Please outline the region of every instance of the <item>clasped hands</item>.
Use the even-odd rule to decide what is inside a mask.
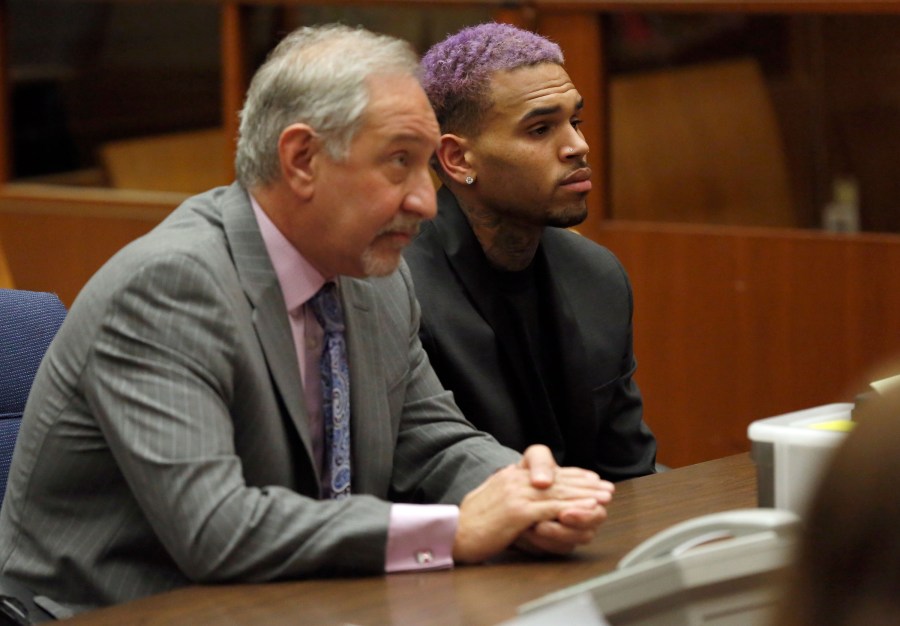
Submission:
[[[578,468],[558,467],[549,449],[541,444],[527,448],[519,465],[510,465],[494,474],[478,487],[466,495],[460,505],[459,521],[453,548],[453,560],[458,563],[473,563],[486,560],[512,545],[530,552],[560,554],[570,553],[577,545],[589,543],[607,516],[606,506],[612,499],[615,485],[602,479],[594,472]]]

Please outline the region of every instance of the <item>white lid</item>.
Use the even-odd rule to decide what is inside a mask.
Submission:
[[[845,422],[851,420],[852,403],[833,403],[754,421],[748,426],[748,436],[753,441],[826,446],[833,445],[846,436],[846,431],[839,429],[821,428],[831,422]]]

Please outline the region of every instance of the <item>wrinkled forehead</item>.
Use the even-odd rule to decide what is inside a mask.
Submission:
[[[417,78],[410,74],[377,74],[369,77],[366,82],[369,94],[369,101],[363,115],[361,131],[375,133],[383,137],[395,137],[409,141],[422,141],[432,146],[436,145],[439,137],[439,127],[433,110]]]

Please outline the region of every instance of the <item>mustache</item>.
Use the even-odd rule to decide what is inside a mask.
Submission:
[[[412,237],[419,233],[421,219],[419,218],[407,215],[397,215],[386,225],[379,230],[377,234],[379,236],[391,233],[401,232]]]

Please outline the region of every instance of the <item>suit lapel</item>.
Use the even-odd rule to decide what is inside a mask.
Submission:
[[[514,392],[517,396],[529,399],[527,405],[531,410],[533,435],[556,450],[562,446],[562,438],[548,396],[544,391],[536,366],[522,344],[520,337],[516,332],[517,325],[495,296],[495,286],[488,268],[488,263],[478,241],[456,199],[447,189],[442,187],[438,193],[439,212],[434,222],[435,229],[452,269],[466,290],[474,306],[492,329],[497,340],[499,351],[506,355],[517,388]]]
[[[236,183],[226,190],[222,206],[224,230],[230,246],[240,281],[253,310],[252,317],[255,330],[276,388],[304,446],[309,459],[313,459],[311,440],[303,397],[301,380],[295,350],[291,349],[294,344],[285,305],[277,277],[266,249],[246,191]],[[311,463],[316,474],[316,483],[320,483],[316,463]]]
[[[505,315],[493,296],[495,289],[489,272],[485,271],[487,263],[479,244],[454,196],[447,188],[441,187],[437,193],[439,210],[433,224],[438,238],[454,273],[463,285],[473,305],[482,317],[495,329],[509,327],[501,323]],[[504,335],[498,337],[504,346],[513,339]]]
[[[541,246],[547,270],[546,293],[550,295],[550,304],[552,308],[553,332],[559,345],[559,353],[565,356],[558,361],[562,371],[562,392],[569,403],[571,420],[578,421],[578,417],[591,409],[583,403],[585,399],[590,399],[594,378],[591,373],[597,366],[589,360],[587,347],[597,342],[589,335],[592,331],[597,334],[596,322],[587,317],[591,311],[603,306],[602,302],[587,303],[586,299],[595,293],[584,288],[583,277],[578,275],[578,269],[574,267],[562,233],[549,228],[544,231]]]
[[[392,420],[387,402],[387,391],[384,387],[384,378],[381,373],[384,366],[379,360],[379,338],[378,318],[373,300],[373,287],[368,281],[341,277],[340,289],[347,333],[348,356],[350,371],[351,405],[352,489],[354,493],[374,494],[383,497],[388,492],[390,472],[384,469],[391,466],[393,450]]]

